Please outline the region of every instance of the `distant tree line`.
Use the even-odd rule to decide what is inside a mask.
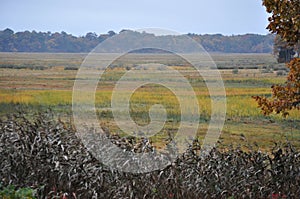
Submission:
[[[6,29],[0,32],[0,51],[5,52],[88,52],[94,48],[98,43],[103,41],[107,38],[115,34],[115,33],[111,31],[107,34],[98,35],[94,33],[88,33],[84,36],[77,37],[67,33],[63,31],[61,33],[55,32],[56,33],[46,32],[26,31],[22,32],[18,32],[14,33],[14,31],[10,29]]]
[[[61,33],[43,32],[30,31],[16,32],[8,28],[0,32],[0,51],[3,52],[75,52],[89,52],[101,42],[110,37],[116,34],[113,30],[107,33],[98,35],[95,33],[90,32],[83,36],[74,36],[62,31]],[[188,36],[194,39],[202,45],[207,51],[212,52],[237,53],[271,53],[273,50],[273,45],[275,36],[270,34],[266,35],[250,34],[226,36],[219,34],[207,35],[209,34],[201,35],[188,33]],[[147,35],[144,32],[139,34]],[[182,47],[184,49],[184,43]]]
[[[239,35],[225,36],[221,34],[217,34],[209,35],[210,34],[201,35],[193,34],[189,33],[188,35],[194,39],[202,45],[207,51],[212,52],[236,53],[272,53],[273,49],[274,40],[275,36],[271,34],[266,35],[250,34]]]

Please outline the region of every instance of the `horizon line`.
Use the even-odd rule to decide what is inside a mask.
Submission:
[[[87,35],[88,33],[92,33],[97,35],[98,36],[102,35],[106,35],[111,31],[112,31],[116,34],[118,34],[122,32],[123,31],[134,31],[138,32],[139,31],[125,28],[117,32],[113,30],[109,30],[105,33],[100,33],[89,31],[82,35],[80,33],[79,35],[64,31],[65,30],[57,31],[53,31],[47,30],[47,31],[31,29],[32,30],[25,29],[27,30],[15,30],[12,28],[6,27],[8,28],[1,29],[0,31],[4,31],[8,29],[12,31],[13,31],[14,34],[20,32],[27,32],[25,31],[41,33],[46,33],[50,32],[51,34],[56,33],[66,33],[66,34],[78,37],[82,37]],[[235,33],[230,34],[216,33],[201,33],[190,32],[186,33],[181,33],[178,35],[212,35],[229,36],[227,37],[234,36],[251,35],[260,35],[264,36],[271,35],[274,33],[264,33],[266,34],[260,33],[255,33],[251,32],[234,34]],[[148,33],[151,34],[153,33]],[[160,35],[155,35],[158,36]]]

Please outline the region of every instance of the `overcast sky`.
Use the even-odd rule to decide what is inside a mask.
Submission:
[[[219,33],[226,35],[252,33],[265,34],[269,33],[266,29],[268,16],[262,4],[261,0],[104,0],[92,0],[94,1],[84,0],[79,1],[71,0],[0,0],[0,29],[10,28],[15,31],[20,31],[29,30],[59,32],[63,31],[76,35],[84,35],[88,32],[102,33],[106,33],[111,30],[118,32],[123,29],[156,28],[170,29],[180,33],[212,34]]]

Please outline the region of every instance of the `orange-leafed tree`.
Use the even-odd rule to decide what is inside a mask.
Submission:
[[[296,44],[299,40],[300,34],[300,0],[263,0],[263,4],[266,8],[266,11],[272,15],[268,18],[269,22],[267,29],[273,33],[275,33],[281,36],[281,37],[292,45]]]
[[[287,80],[284,84],[280,85],[273,85],[272,88],[272,98],[270,99],[265,97],[259,96],[255,96],[252,98],[255,98],[258,103],[258,105],[262,110],[265,115],[268,115],[272,113],[283,114],[283,116],[287,116],[289,111],[293,109],[297,109],[300,110],[300,58],[295,58],[289,62],[287,66],[290,70],[288,75]]]
[[[300,58],[293,58],[287,65],[289,71],[286,82],[280,85],[272,85],[272,97],[268,98],[261,96],[254,96],[253,98],[258,102],[258,106],[262,109],[262,112],[266,115],[273,114],[271,113],[282,114],[284,117],[287,116],[289,111],[293,109],[297,109],[300,110]],[[267,12],[273,15],[268,19],[270,24],[266,27],[272,32],[277,34],[292,47],[300,43],[300,0],[263,0],[263,4],[266,8]]]

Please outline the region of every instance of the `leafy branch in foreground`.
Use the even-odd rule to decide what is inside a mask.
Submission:
[[[268,99],[264,97],[258,96],[252,97],[258,102],[258,106],[262,109],[262,112],[266,115],[273,113],[279,114],[280,112],[285,118],[288,114],[288,111],[295,109],[300,109],[300,58],[294,58],[286,65],[290,70],[288,75],[287,80],[283,85],[272,85],[272,99]],[[288,46],[292,47],[300,42],[300,0],[263,0],[263,4],[266,8],[267,12],[273,15],[268,19],[270,23],[266,28],[273,33],[277,33],[282,39],[288,43]]]
[[[267,27],[268,30],[273,33],[276,33],[289,43],[292,44],[299,42],[300,34],[300,0],[263,0],[263,4],[266,8],[267,12],[272,14],[273,15],[268,18],[269,22],[269,24]]]
[[[285,84],[279,85],[273,85],[272,87],[272,91],[273,95],[272,99],[267,99],[269,98],[259,96],[255,96],[253,97],[258,103],[258,105],[262,110],[265,115],[270,115],[268,114],[274,113],[278,114],[281,113],[285,118],[288,114],[288,110],[289,111],[293,109],[297,109],[300,110],[300,58],[294,58],[287,66],[290,70],[286,81]]]

